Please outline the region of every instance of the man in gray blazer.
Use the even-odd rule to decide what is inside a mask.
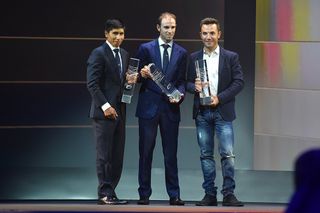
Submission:
[[[99,185],[98,186],[98,204],[126,204],[128,201],[119,200],[116,195],[115,189],[120,179],[123,163],[123,159],[125,140],[125,119],[126,113],[125,104],[121,103],[121,99],[124,86],[125,71],[127,70],[129,53],[120,47],[124,39],[124,32],[125,28],[122,22],[116,19],[108,19],[105,24],[105,33],[106,41],[100,46],[93,50],[87,62],[87,86],[92,98],[90,113],[90,118],[92,118],[96,145],[96,166]]]

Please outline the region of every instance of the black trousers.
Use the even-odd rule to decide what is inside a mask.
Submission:
[[[119,182],[121,176],[123,164],[123,160],[125,141],[125,118],[120,115],[116,120],[104,119],[106,120],[93,119],[93,126],[95,135],[96,145],[96,168],[98,179],[98,197],[101,198],[107,196],[116,196],[115,189]]]

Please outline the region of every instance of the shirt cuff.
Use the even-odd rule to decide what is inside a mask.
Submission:
[[[106,103],[105,104],[101,106],[102,110],[104,111],[111,107],[111,106],[108,102]]]

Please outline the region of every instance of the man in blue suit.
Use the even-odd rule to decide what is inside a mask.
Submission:
[[[177,156],[178,133],[180,118],[180,105],[183,100],[183,96],[180,100],[175,100],[167,97],[156,84],[152,79],[152,76],[147,66],[148,64],[153,63],[163,72],[167,80],[173,84],[184,96],[185,92],[185,78],[187,58],[187,51],[173,41],[176,29],[176,18],[174,14],[166,12],[160,15],[157,25],[157,29],[160,35],[159,38],[147,43],[142,44],[139,48],[137,55],[140,60],[140,65],[143,67],[140,72],[141,76],[141,85],[136,113],[136,115],[139,119],[139,191],[140,198],[137,204],[144,205],[148,205],[152,191],[151,186],[151,167],[158,126],[160,127],[160,132],[162,140],[162,145],[164,157],[166,188],[170,199],[169,205],[184,205],[184,203],[180,198],[180,191],[178,177]]]
[[[105,32],[106,42],[92,51],[87,63],[87,86],[92,98],[90,113],[90,118],[92,118],[96,144],[96,165],[98,180],[98,204],[126,204],[128,201],[119,200],[116,195],[115,189],[119,182],[122,170],[125,139],[125,119],[126,113],[125,104],[121,103],[121,99],[124,86],[125,71],[127,70],[129,53],[120,47],[124,39],[124,32],[125,28],[122,22],[116,19],[108,19],[105,24]]]
[[[235,118],[235,97],[242,89],[244,85],[242,70],[237,53],[226,50],[218,45],[218,41],[221,35],[220,25],[217,19],[211,18],[205,18],[200,23],[200,35],[204,47],[199,51],[192,53],[190,59],[188,66],[187,79],[187,90],[194,94],[193,118],[195,119],[198,143],[200,148],[200,159],[204,178],[203,187],[205,191],[205,197],[200,201],[195,204],[199,206],[217,206],[217,188],[215,185],[216,172],[215,161],[213,157],[214,149],[214,138],[215,132],[219,142],[219,151],[221,159],[223,182],[221,193],[223,194],[223,200],[222,205],[227,206],[243,206],[242,202],[238,201],[234,194],[235,185],[234,174],[234,160],[235,156],[233,152],[234,142],[234,136],[232,122]],[[201,59],[205,59],[208,67],[208,77],[209,81],[204,84],[197,77],[195,67],[195,62]],[[199,93],[205,85],[208,86],[211,93],[211,102],[208,106],[200,105],[200,100]]]

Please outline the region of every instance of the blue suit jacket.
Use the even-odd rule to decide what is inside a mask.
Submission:
[[[91,118],[101,119],[105,119],[105,117],[101,107],[103,105],[107,102],[119,113],[125,114],[125,104],[121,104],[121,99],[124,85],[124,81],[120,79],[125,79],[125,71],[127,70],[129,54],[124,49],[120,49],[120,55],[121,53],[123,71],[121,78],[120,76],[115,58],[111,49],[106,43],[105,43],[93,50],[87,62],[87,87],[92,97],[92,101],[89,116]]]
[[[168,114],[170,119],[174,121],[180,121],[180,110],[179,105],[182,101],[182,100],[177,104],[171,104],[167,97],[155,83],[150,79],[140,78],[141,84],[138,103],[136,112],[136,116],[140,118],[149,119],[153,118],[157,113],[160,106],[164,108],[163,110]],[[185,94],[185,78],[187,59],[187,51],[176,43],[173,43],[170,59],[165,75],[168,81],[170,81],[181,93]],[[159,44],[157,39],[150,42],[140,45],[137,55],[140,60],[140,68],[150,63],[154,63],[159,68],[161,68],[161,60]]]
[[[232,121],[236,118],[235,109],[235,96],[241,91],[244,86],[243,74],[241,66],[239,60],[238,54],[234,52],[226,50],[220,47],[219,65],[218,74],[218,93],[217,95],[219,99],[218,109],[222,117],[226,121]],[[194,84],[196,76],[195,65],[195,61],[203,58],[203,50],[200,50],[191,54],[190,59],[188,63],[187,80],[187,86],[186,84],[187,91],[194,94],[193,118],[195,119],[199,111],[200,102],[199,93],[195,93],[195,86]]]

